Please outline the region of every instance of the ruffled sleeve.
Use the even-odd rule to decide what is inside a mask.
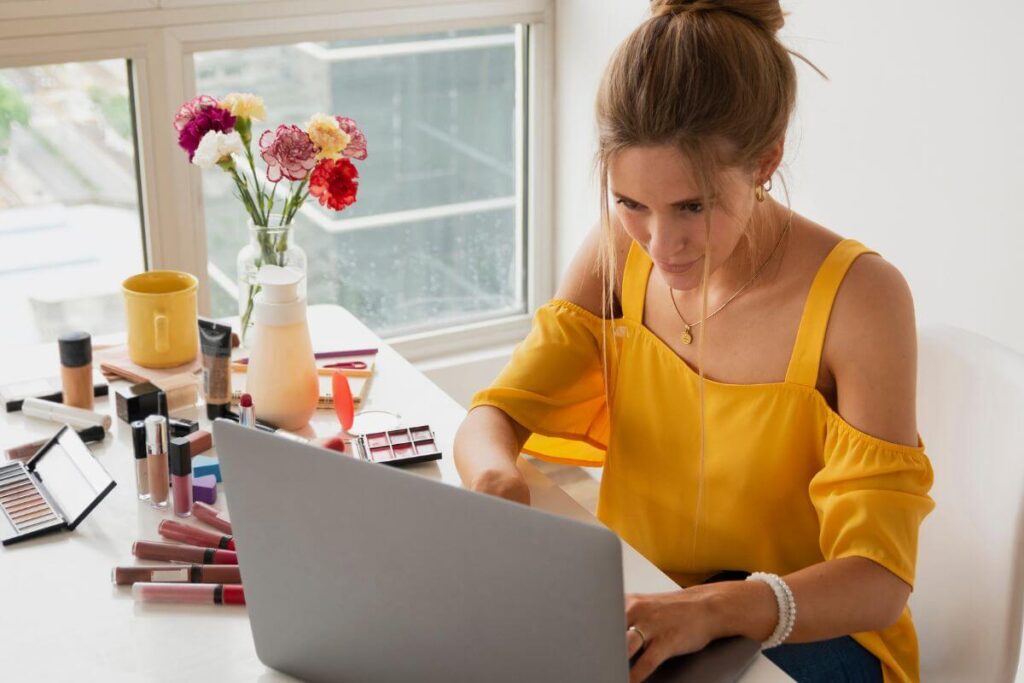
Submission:
[[[562,300],[552,300],[540,308],[535,315],[531,331],[525,340],[517,346],[509,362],[490,387],[476,394],[471,402],[471,409],[486,404],[500,409],[532,433],[523,450],[527,453],[551,461],[584,466],[599,466],[603,465],[609,430],[604,359],[608,357],[608,377],[614,377],[611,354],[605,355],[601,350],[615,338],[613,326],[573,303]]]
[[[809,493],[820,520],[820,546],[825,559],[859,556],[876,561],[912,586],[914,582],[919,526],[935,504],[928,494],[933,482],[933,472],[922,442],[916,447],[891,443],[860,432],[833,413],[828,420],[824,452],[824,467],[810,480]]]

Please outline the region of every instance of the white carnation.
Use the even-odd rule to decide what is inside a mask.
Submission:
[[[209,131],[202,138],[194,154],[192,163],[205,169],[214,167],[219,161],[234,154],[243,152],[243,145],[240,135],[235,131],[226,134],[218,131]]]

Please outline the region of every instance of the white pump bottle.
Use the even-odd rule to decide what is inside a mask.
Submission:
[[[256,278],[261,290],[255,297],[252,351],[247,368],[246,391],[252,396],[257,418],[280,428],[295,431],[307,426],[316,409],[319,397],[319,380],[306,317],[306,300],[299,293],[304,274],[291,268],[268,265],[261,268]]]

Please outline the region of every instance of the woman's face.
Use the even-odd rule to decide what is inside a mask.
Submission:
[[[699,288],[709,244],[705,242],[707,213],[710,212],[710,272],[715,273],[734,251],[753,212],[755,200],[753,175],[738,169],[726,169],[719,180],[721,194],[711,201],[701,196],[691,164],[681,151],[670,145],[627,148],[613,156],[609,164],[609,189],[615,213],[629,235],[642,246],[651,258],[658,273],[672,289],[685,291]]]

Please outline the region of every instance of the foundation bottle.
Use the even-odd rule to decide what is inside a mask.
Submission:
[[[69,406],[90,410],[94,409],[94,400],[91,335],[84,332],[73,332],[61,336],[58,341],[61,364],[61,372],[63,403]]]
[[[168,507],[169,482],[167,419],[160,415],[150,415],[145,421],[147,448],[147,470],[151,505],[156,508],[164,508]]]

